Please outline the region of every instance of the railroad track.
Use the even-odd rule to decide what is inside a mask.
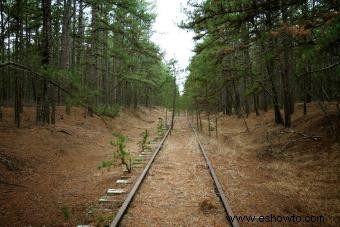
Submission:
[[[239,224],[235,218],[232,222],[229,218],[230,217],[234,217],[234,215],[229,203],[227,199],[224,194],[223,189],[218,179],[214,169],[212,165],[200,140],[195,129],[192,125],[190,121],[188,121],[190,129],[191,128],[192,129],[195,136],[197,142],[206,162],[208,166],[209,172],[211,176],[213,179],[214,185],[217,192],[218,193],[216,193],[220,200],[226,213],[226,217],[231,226],[236,227],[240,226],[239,225]]]
[[[111,222],[110,227],[114,227],[119,226],[133,199],[136,195],[140,187],[147,175],[156,157],[160,151],[164,143],[171,132],[171,126],[166,132],[149,161],[148,162],[143,171],[137,180],[132,189],[129,193],[124,202],[118,211],[113,221]],[[211,177],[212,177],[215,188],[216,194],[220,200],[226,214],[226,219],[229,224],[234,227],[238,227],[239,223],[235,219],[232,223],[229,218],[230,216],[234,216],[230,206],[225,196],[221,185],[218,180],[217,176],[210,161],[202,144],[199,138],[195,129],[188,120],[189,126],[192,130],[196,140],[199,148],[204,157],[206,163]]]

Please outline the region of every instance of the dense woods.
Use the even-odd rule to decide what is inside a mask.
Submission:
[[[21,114],[25,105],[36,106],[36,120],[37,124],[55,123],[55,113],[56,105],[65,105],[67,114],[72,106],[85,106],[91,116],[93,113],[113,116],[117,113],[119,106],[135,108],[140,105],[149,107],[155,105],[170,105],[170,100],[169,92],[173,93],[174,86],[169,67],[163,63],[159,48],[150,40],[151,32],[151,26],[155,18],[151,7],[147,1],[133,0],[115,0],[105,1],[83,0],[28,0],[6,0],[0,2],[1,27],[0,42],[1,50],[0,81],[0,121],[1,119],[1,106],[14,106],[15,123],[19,128]]]
[[[195,54],[189,67],[190,74],[185,86],[184,99],[187,105],[198,114],[202,111],[210,113],[223,112],[227,114],[235,114],[239,116],[246,116],[253,111],[258,115],[270,108],[274,109],[274,118],[276,123],[287,127],[291,127],[291,116],[294,111],[294,104],[299,102],[304,104],[304,114],[308,113],[307,102],[316,101],[326,116],[328,103],[335,102],[339,113],[340,89],[339,65],[340,61],[340,18],[338,1],[310,0],[289,1],[275,0],[255,1],[249,0],[241,1],[233,0],[225,1],[207,0],[200,3],[189,1],[191,8],[187,10],[188,18],[180,26],[192,30],[196,33],[195,39],[198,40],[195,50]],[[330,125],[332,120],[328,117]]]

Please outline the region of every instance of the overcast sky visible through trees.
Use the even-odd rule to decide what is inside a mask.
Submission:
[[[190,58],[193,54],[194,42],[192,39],[195,33],[186,31],[182,29],[178,28],[177,24],[186,18],[183,9],[187,7],[187,0],[149,0],[155,6],[154,10],[157,14],[157,18],[153,27],[154,33],[152,36],[153,41],[160,46],[161,50],[165,52],[165,59],[168,60],[172,58],[176,59],[178,62],[178,66],[182,69],[186,69],[189,64]],[[180,91],[184,90],[183,89],[183,84],[187,75],[187,71],[177,76],[178,83],[180,86]]]

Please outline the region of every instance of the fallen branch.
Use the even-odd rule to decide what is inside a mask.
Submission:
[[[17,184],[10,183],[0,180],[0,184],[3,184],[11,186],[21,187],[28,188],[26,186]]]
[[[282,131],[280,132],[289,133],[295,133],[293,134],[301,135],[302,137],[292,140],[291,140],[287,143],[281,147],[280,151],[282,152],[286,150],[290,144],[291,145],[293,143],[303,140],[309,140],[316,141],[324,136],[316,135],[308,135],[304,133],[298,132],[296,132],[292,130],[293,131]]]
[[[12,161],[8,159],[8,156],[4,154],[1,154],[0,152],[0,162],[4,164],[7,168],[8,169],[11,171],[14,171],[18,169],[19,168],[16,168]]]
[[[331,69],[332,68],[338,66],[336,65],[340,65],[340,62],[336,62],[338,63],[335,63],[326,67],[319,69],[311,71],[298,75],[297,78],[301,78],[306,75],[319,72]]]
[[[58,132],[63,133],[69,135],[73,135],[69,132],[66,132],[68,131],[61,129],[63,130],[58,130]]]
[[[299,135],[303,136],[301,137],[307,139],[312,139],[313,141],[317,141],[318,139],[324,137],[320,135],[309,135],[301,132],[297,132],[293,130],[289,130],[291,131],[281,131],[281,133],[291,133]]]

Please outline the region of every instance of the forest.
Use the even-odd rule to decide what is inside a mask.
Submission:
[[[312,0],[292,1],[222,1],[208,0],[200,4],[194,1],[190,1],[190,9],[187,13],[188,17],[187,21],[182,22],[181,27],[195,31],[194,39],[198,41],[195,50],[195,54],[189,67],[190,75],[185,84],[184,103],[198,114],[203,111],[247,116],[251,112],[255,112],[257,116],[263,111],[273,108],[275,123],[287,127],[291,127],[291,117],[294,112],[294,105],[299,102],[304,104],[303,113],[307,115],[308,109],[306,103],[317,102],[327,116],[327,102],[336,102],[339,115],[340,83],[339,78],[340,50],[340,31],[339,2],[335,1]],[[331,131],[335,135],[333,123],[329,122]]]
[[[340,196],[340,2],[336,0],[0,0],[0,226],[75,226],[80,227],[157,226],[340,226]]]
[[[39,125],[55,123],[55,110],[57,105],[65,105],[67,114],[72,106],[82,106],[87,108],[90,115],[94,113],[101,115],[115,116],[120,105],[135,108],[140,105],[149,107],[157,105],[169,105],[168,93],[173,94],[175,84],[171,76],[171,66],[164,63],[162,54],[156,44],[150,40],[151,27],[156,15],[150,11],[150,4],[145,1],[134,0],[92,1],[75,0],[57,1],[31,1],[21,0],[17,1],[0,1],[1,21],[0,43],[1,47],[1,69],[0,120],[1,120],[1,106],[14,106],[15,123],[19,128],[24,105],[36,105],[36,121]]]

